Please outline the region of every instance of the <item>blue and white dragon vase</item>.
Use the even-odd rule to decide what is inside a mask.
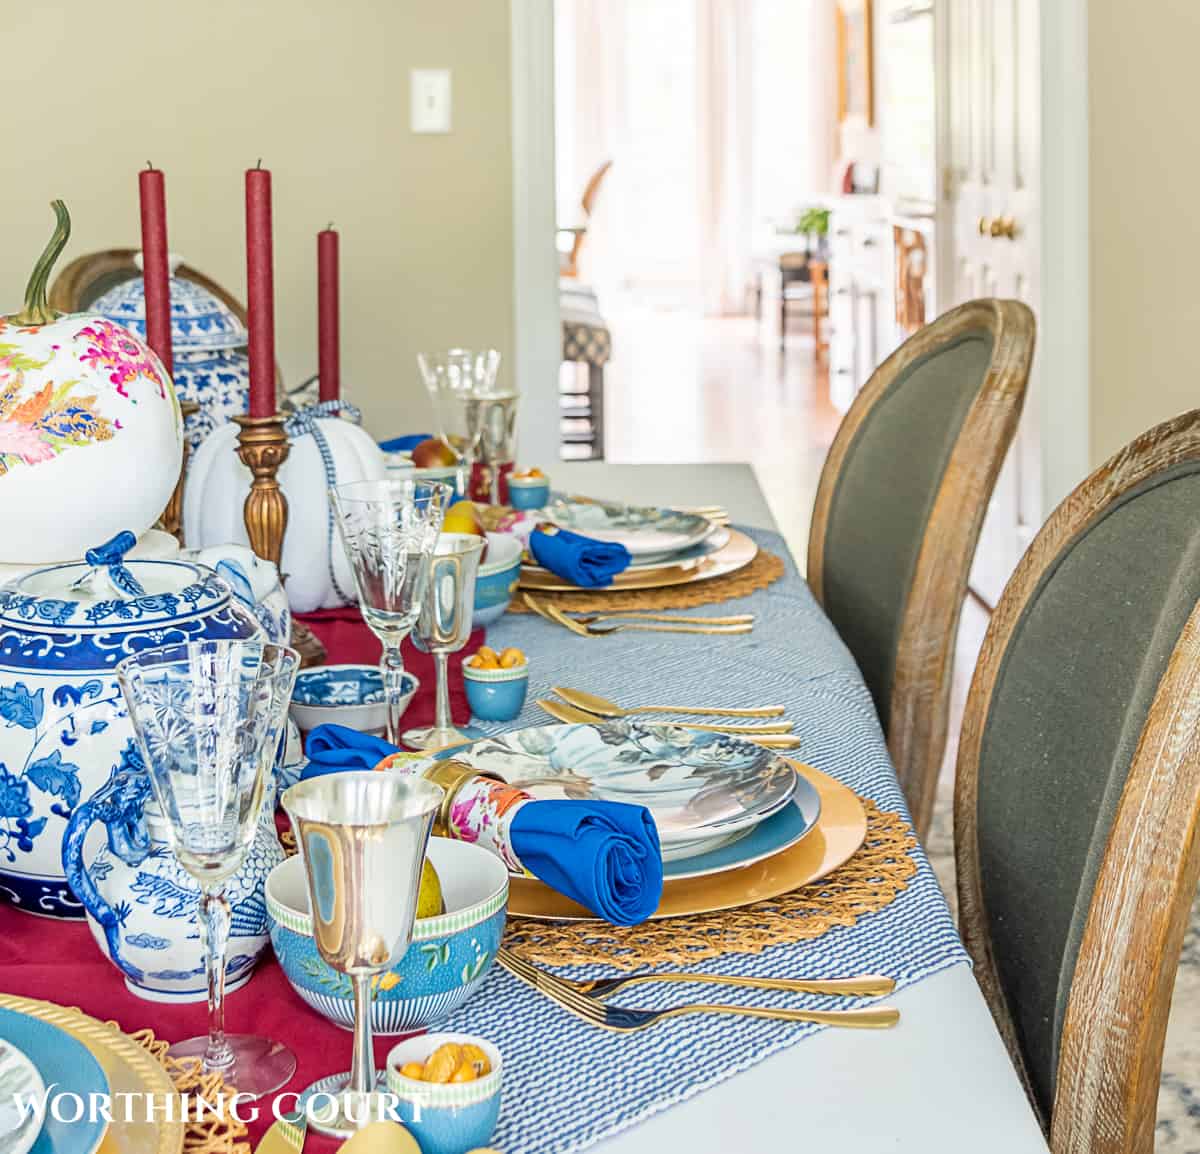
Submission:
[[[0,588],[0,897],[29,912],[59,918],[82,918],[84,909],[67,882],[62,862],[63,835],[76,807],[106,783],[123,758],[134,733],[113,669],[121,659],[142,649],[201,639],[243,639],[260,635],[260,624],[213,569],[191,562],[121,560],[135,540],[129,532],[88,553],[86,561],[32,571]]]
[[[75,810],[69,822],[63,846],[63,860],[70,886],[86,908],[89,926],[100,948],[121,971],[131,993],[156,1001],[202,1001],[207,995],[205,964],[198,917],[199,884],[177,861],[168,841],[168,825],[151,794],[149,777],[136,744],[130,739],[106,784]],[[274,822],[274,788],[268,790],[255,834],[241,868],[226,882],[225,893],[232,911],[226,960],[226,992],[235,990],[249,979],[257,959],[269,941],[264,887],[268,873],[286,857],[277,837]],[[88,833],[99,822],[107,828],[107,842],[94,857],[85,850]]]

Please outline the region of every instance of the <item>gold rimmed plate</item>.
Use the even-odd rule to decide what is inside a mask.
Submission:
[[[847,786],[810,766],[792,762],[798,774],[814,788],[820,799],[820,813],[813,829],[789,848],[762,861],[714,874],[665,882],[662,898],[654,919],[694,915],[739,907],[775,897],[826,876],[850,859],[866,839],[867,816],[859,798]],[[597,920],[590,912],[533,878],[510,878],[509,915],[548,920]]]
[[[123,1113],[115,1112],[95,1154],[182,1154],[184,1139],[183,1121],[168,1121],[165,1103],[169,1097],[177,1097],[175,1086],[164,1068],[148,1051],[114,1027],[82,1013],[53,1003],[0,993],[0,1009],[11,1010],[54,1026],[73,1037],[90,1051],[107,1079],[109,1092],[118,1103],[117,1094],[133,1094],[135,1121],[125,1122]],[[150,1094],[155,1107],[150,1116],[145,1109]],[[181,1110],[174,1109],[170,1112],[177,1118]]]
[[[565,582],[562,578],[539,567],[522,566],[519,583],[521,588],[546,592],[583,592],[610,593],[616,591],[658,588],[699,582],[733,573],[750,564],[758,553],[758,545],[745,534],[732,528],[726,543],[719,549],[698,561],[666,565],[650,569],[631,569],[617,575],[609,585],[592,589]]]

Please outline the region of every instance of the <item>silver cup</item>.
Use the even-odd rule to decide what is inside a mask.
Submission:
[[[413,642],[418,648],[434,655],[436,668],[436,709],[434,726],[407,730],[402,736],[403,742],[412,749],[431,750],[461,743],[469,739],[454,726],[450,711],[448,681],[448,656],[466,645],[472,626],[476,579],[485,539],[471,534],[441,533],[431,560],[430,576],[421,610],[413,635]]]
[[[354,1048],[350,1072],[319,1080],[305,1093],[327,1095],[337,1108],[314,1113],[310,1124],[326,1133],[342,1137],[378,1118],[385,1107],[377,1095],[370,1014],[371,978],[389,968],[405,954],[411,939],[426,848],[432,822],[445,796],[441,788],[423,779],[402,777],[379,771],[332,773],[297,784],[286,791],[281,802],[290,819],[305,866],[315,942],[326,964],[350,977],[355,999]]]

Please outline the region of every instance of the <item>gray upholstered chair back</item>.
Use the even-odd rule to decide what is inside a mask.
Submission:
[[[1109,843],[1133,766],[1156,750],[1158,740],[1143,737],[1157,700],[1161,717],[1200,703],[1178,697],[1162,706],[1162,683],[1200,598],[1200,413],[1166,428],[1176,451],[1155,453],[1148,434],[1137,453],[1116,457],[1065,502],[1035,541],[994,614],[968,703],[958,769],[956,831],[965,934],[981,965],[981,981],[1006,1019],[1005,1025],[1043,1119],[1054,1111],[1064,1027],[1073,998],[1093,1017],[1103,1005],[1076,985],[1077,971],[1095,977],[1094,965],[1079,966],[1084,939],[1102,872],[1140,847]],[[1150,888],[1127,876],[1124,933],[1133,934]],[[1144,768],[1137,789],[1179,766],[1164,762]],[[1182,795],[1192,788],[1181,775],[1176,785]],[[1137,996],[1149,1003],[1153,992],[1141,989]],[[1176,800],[1197,805],[1196,793]],[[1133,1038],[1131,1022],[1117,1026]]]
[[[1033,316],[1020,302],[977,301],[948,312],[913,337],[874,374],[852,406],[832,448],[820,484],[809,550],[808,580],[856,660],[871,691],[919,829],[923,832],[931,815],[935,780],[944,745],[954,638],[969,571],[983,516],[1020,412],[1033,351]]]

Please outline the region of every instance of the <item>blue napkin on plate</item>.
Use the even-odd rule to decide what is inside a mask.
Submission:
[[[587,588],[604,587],[611,584],[613,577],[626,569],[631,562],[631,555],[623,544],[600,541],[560,528],[553,532],[536,529],[529,537],[529,549],[538,563],[546,569],[578,586]]]
[[[424,433],[397,436],[389,440],[379,442],[380,449],[385,452],[411,451],[422,442],[432,438],[432,434]]]
[[[649,918],[658,907],[663,887],[662,858],[658,835],[652,816],[645,807],[594,799],[544,800],[520,808],[514,815],[510,830],[513,849],[527,869],[545,883],[614,925],[635,925]],[[300,779],[341,771],[370,769],[398,750],[382,739],[338,725],[322,725],[311,730],[306,743],[307,762]]]

